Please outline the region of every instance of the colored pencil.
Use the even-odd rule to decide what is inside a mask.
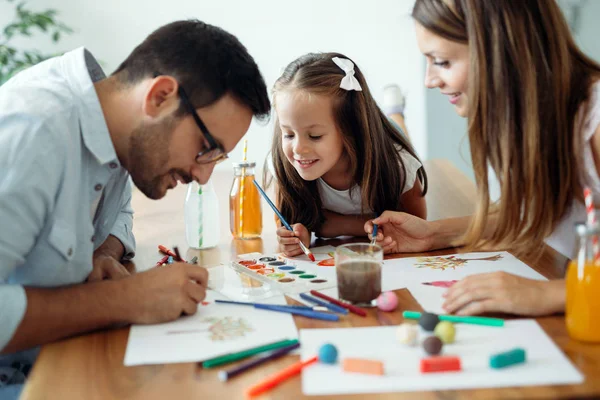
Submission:
[[[274,360],[283,356],[300,347],[300,343],[296,343],[273,351],[266,355],[257,357],[242,364],[236,367],[226,371],[219,371],[218,376],[219,380],[226,381],[254,367],[264,363],[268,361]]]
[[[316,356],[304,361],[300,361],[284,369],[283,370],[268,377],[264,380],[260,382],[249,388],[246,393],[250,397],[256,396],[264,392],[269,390],[274,387],[291,377],[296,375],[301,372],[302,368],[314,363],[317,362],[317,356]]]
[[[447,321],[457,323],[462,323],[480,325],[500,327],[504,327],[504,320],[499,318],[479,317],[466,316],[446,315],[439,315],[439,319],[442,321]],[[421,312],[409,311],[403,311],[403,317],[409,319],[419,319],[421,316]]]
[[[331,321],[339,321],[339,316],[333,314],[322,312],[317,311],[293,308],[290,308],[290,306],[284,305],[278,305],[255,303],[249,303],[226,301],[216,300],[217,303],[231,304],[246,305],[253,305],[254,308],[278,312],[284,312],[302,316],[309,318],[316,319]]]
[[[256,347],[238,352],[232,353],[206,360],[202,364],[203,368],[211,368],[213,367],[247,358],[263,352],[274,350],[292,345],[298,343],[298,340],[294,339],[294,340],[287,339],[279,341]]]
[[[325,307],[330,310],[334,312],[344,314],[344,315],[348,314],[348,310],[347,309],[328,302],[322,300],[309,295],[305,293],[300,293],[300,297],[305,300],[312,303]]]
[[[267,195],[260,186],[256,180],[253,180],[254,185],[255,185],[265,200],[269,205],[285,227],[289,230],[293,232],[293,229],[285,219],[277,208],[271,201]],[[311,261],[315,262],[316,260],[314,256],[310,250],[305,246],[300,239],[299,244],[302,250],[307,256]]]
[[[336,299],[330,297],[315,290],[311,290],[310,293],[315,296],[334,304],[349,310],[351,312],[365,318],[367,314],[365,310],[361,308],[348,304],[342,302]]]

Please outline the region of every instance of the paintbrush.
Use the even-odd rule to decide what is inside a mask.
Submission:
[[[277,208],[272,202],[260,186],[256,180],[253,180],[254,185],[255,185],[263,197],[278,217],[284,226],[289,230],[293,232],[292,228],[284,218],[280,212]],[[305,246],[300,239],[299,244],[302,250],[307,256],[311,261],[315,262],[316,259],[310,250]]]

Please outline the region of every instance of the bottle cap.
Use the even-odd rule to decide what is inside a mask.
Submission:
[[[233,162],[233,166],[237,168],[253,168],[256,166],[256,162],[252,161],[242,161],[238,162]]]

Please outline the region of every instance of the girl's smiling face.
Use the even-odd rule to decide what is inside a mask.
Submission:
[[[337,127],[332,112],[332,101],[330,97],[316,94],[296,89],[289,89],[278,92],[276,96],[276,110],[282,137],[282,149],[287,159],[294,167],[303,180],[311,181],[320,178],[327,180],[327,176],[347,169],[347,163],[343,154],[345,154],[342,134]]]

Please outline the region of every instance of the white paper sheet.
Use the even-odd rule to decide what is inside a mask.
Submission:
[[[319,347],[325,343],[332,343],[338,348],[340,360],[347,357],[379,360],[384,363],[385,376],[376,376],[342,372],[341,363],[334,365],[316,364],[302,370],[302,392],[307,395],[317,395],[419,391],[562,384],[579,384],[584,378],[534,320],[506,321],[505,327],[490,327],[462,324],[455,324],[457,331],[455,344],[444,345],[443,355],[452,355],[461,357],[462,372],[419,373],[419,360],[427,356],[420,346],[410,347],[399,343],[395,337],[396,326],[356,328],[324,329],[302,329],[300,333],[302,359],[306,359],[318,353]],[[489,355],[510,350],[517,347],[525,348],[527,356],[527,363],[498,370],[489,368]],[[425,335],[421,331],[420,340]]]
[[[206,306],[199,305],[196,315],[183,317],[170,323],[150,325],[135,325],[131,326],[124,362],[125,366],[201,361],[218,356],[286,339],[295,339],[298,334],[291,314],[256,309],[250,306],[243,306],[215,303],[214,299],[227,299],[214,291],[207,291]],[[286,304],[282,295],[263,301],[275,304]]]
[[[475,253],[454,254],[436,257],[431,257],[436,264],[430,263],[429,268],[422,257],[416,257],[385,260],[382,271],[383,289],[385,291],[409,287],[426,282],[449,281],[458,280],[471,275],[482,273],[501,271],[533,279],[546,280],[543,276],[509,253],[505,252],[481,252]],[[442,264],[443,258],[448,260],[451,256],[455,261]],[[444,289],[438,288],[442,294]]]

